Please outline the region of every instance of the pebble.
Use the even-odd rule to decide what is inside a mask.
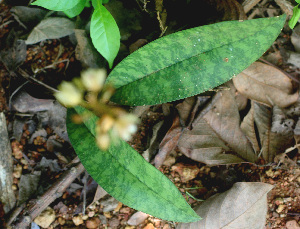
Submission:
[[[55,212],[52,208],[48,207],[39,215],[39,216],[34,219],[34,222],[41,227],[46,228],[48,228],[55,220]]]
[[[286,223],[286,228],[289,229],[300,229],[300,227],[298,223],[297,224],[296,220],[291,220]]]
[[[13,176],[16,178],[20,178],[22,174],[22,166],[19,164],[18,163],[14,169]]]
[[[101,220],[97,217],[93,217],[95,218],[92,218],[86,221],[86,228],[91,229],[98,228],[98,227],[101,222]]]
[[[60,217],[58,218],[58,222],[60,225],[64,225],[66,221],[64,218]]]
[[[149,215],[145,213],[139,211],[135,213],[130,217],[130,218],[127,223],[130,225],[135,226],[136,226],[142,223],[147,219]]]
[[[153,224],[151,223],[150,223],[146,225],[143,229],[155,229]]]
[[[81,215],[77,215],[79,216],[74,216],[72,219],[74,224],[77,226],[78,226],[84,223],[84,222]]]
[[[287,205],[280,204],[276,210],[277,213],[281,213],[284,209],[286,206]]]

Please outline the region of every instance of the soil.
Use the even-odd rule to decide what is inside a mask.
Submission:
[[[4,64],[0,62],[0,111],[5,113],[8,127],[12,127],[16,120],[25,120],[19,140],[11,138],[12,153],[14,161],[14,188],[17,199],[21,175],[32,174],[33,169],[40,165],[44,158],[52,161],[51,165],[42,168],[42,178],[37,191],[26,201],[26,205],[38,198],[51,187],[54,183],[69,167],[71,162],[76,156],[70,144],[55,132],[50,125],[41,125],[44,132],[40,135],[33,131],[33,122],[40,123],[41,118],[29,113],[20,114],[11,109],[11,98],[20,90],[27,92],[30,96],[40,99],[54,100],[51,90],[45,89],[41,82],[54,89],[64,80],[68,81],[80,74],[82,66],[75,54],[75,46],[68,37],[44,41],[36,45],[27,45],[26,58],[18,67],[34,77],[37,81],[24,77],[17,68],[9,68]],[[159,168],[179,189],[190,204],[195,206],[217,193],[223,192],[231,188],[234,183],[243,181],[248,182],[263,182],[275,186],[268,194],[268,211],[265,228],[283,228],[291,229],[300,224],[300,154],[296,147],[279,161],[267,164],[262,161],[258,164],[244,163],[231,165],[209,166],[189,159],[177,150],[173,151],[171,155],[172,160]],[[175,228],[176,223],[165,221],[149,216],[137,226],[128,226],[128,220],[136,211],[118,202],[111,211],[106,212],[102,201],[98,200],[91,205],[96,191],[97,185],[92,178],[82,173],[65,192],[49,206],[54,210],[55,219],[48,228],[148,228]],[[118,61],[147,42],[162,34],[156,16],[153,12],[153,0],[148,4],[150,14],[144,11],[140,16],[143,22],[139,25],[133,23],[130,38],[124,41]],[[165,120],[164,109],[160,105],[151,107],[147,114],[143,116],[138,132],[129,143],[141,154],[148,148],[151,131],[158,122]],[[0,51],[8,48],[6,43],[13,31],[18,32],[20,26],[9,11],[13,5],[9,2],[0,4]],[[178,12],[170,11],[170,21],[166,22],[170,27],[165,33],[171,33],[179,29],[196,26],[222,20],[230,14],[221,6],[217,9],[224,14],[220,19],[215,11],[208,17],[203,17],[201,23],[189,22],[193,18],[187,17],[178,24],[175,16]],[[285,28],[276,41],[264,56],[281,51],[293,49],[290,41],[291,31]],[[294,78],[299,80],[299,69],[291,67],[280,57],[277,66]],[[179,173],[181,168],[187,168],[192,171],[197,170],[196,175],[190,180]],[[0,202],[0,227],[4,228],[9,215],[4,215],[2,204]],[[206,5],[212,12],[214,7],[213,1],[207,1]],[[274,1],[266,1],[265,7],[270,8],[275,6]],[[83,187],[86,187],[86,200],[83,204]],[[191,4],[186,13],[195,13]],[[49,145],[49,139],[54,139],[55,145]],[[167,1],[166,5],[174,3],[177,1]],[[60,153],[56,153],[55,146],[59,149]],[[137,1],[143,9],[142,1]],[[199,187],[198,189],[188,190],[193,187]],[[253,10],[246,14],[251,16]],[[11,137],[13,129],[9,128]],[[105,196],[105,201],[111,196]],[[25,35],[20,32],[19,37]],[[168,128],[172,124],[169,120]],[[138,25],[143,28],[138,30]],[[277,5],[277,10],[281,12]],[[186,191],[189,190],[189,196]]]

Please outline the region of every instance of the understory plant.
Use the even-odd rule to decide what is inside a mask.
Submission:
[[[136,129],[137,120],[122,109],[108,104],[109,100],[121,105],[135,106],[160,104],[186,98],[209,90],[226,82],[245,69],[260,57],[272,44],[280,32],[285,22],[286,15],[277,17],[240,21],[223,22],[194,28],[182,31],[157,39],[134,52],[117,65],[110,73],[104,83],[105,73],[101,70],[92,70],[82,73],[81,78],[68,83],[64,82],[60,87],[60,91],[56,96],[58,100],[68,107],[67,120],[67,127],[69,138],[80,160],[93,179],[111,195],[129,207],[136,209],[165,220],[180,222],[192,222],[200,220],[199,216],[195,213],[172,182],[159,171],[150,164],[126,142]],[[253,157],[244,159],[254,162]]]

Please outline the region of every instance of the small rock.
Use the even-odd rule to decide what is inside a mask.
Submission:
[[[127,223],[130,225],[135,226],[136,226],[142,223],[147,219],[149,215],[145,213],[139,211],[135,213],[130,217],[130,218]]]
[[[16,178],[20,178],[22,174],[22,166],[19,164],[18,163],[14,169],[13,176]]]
[[[278,205],[285,203],[284,202],[283,198],[276,198],[275,200],[275,204]]]
[[[117,208],[119,204],[119,201],[112,197],[108,199],[100,202],[101,204],[102,206],[103,204],[103,212],[109,212]]]
[[[163,165],[168,166],[168,167],[174,164],[175,164],[176,160],[175,157],[169,156],[168,156],[163,163]]]
[[[150,223],[146,225],[143,229],[155,229],[152,223]]]
[[[277,213],[281,213],[284,209],[286,206],[287,205],[280,204],[276,210]]]
[[[289,53],[289,57],[287,61],[288,63],[292,64],[298,68],[300,68],[300,53],[290,52]]]
[[[48,207],[39,215],[39,216],[34,219],[34,222],[41,227],[46,228],[48,228],[51,224],[51,223],[55,221],[55,212],[52,208]]]
[[[103,212],[103,214],[106,218],[110,219],[112,216],[110,212]]]
[[[84,222],[81,215],[77,215],[79,216],[74,216],[72,219],[74,224],[77,226],[78,226],[84,223]]]
[[[82,218],[84,221],[88,219],[90,217],[87,215],[83,215]]]
[[[300,229],[300,227],[298,223],[297,224],[296,220],[290,220],[292,221],[288,221],[286,224],[286,228],[289,229]]]
[[[86,228],[91,229],[98,228],[98,227],[101,222],[101,220],[97,217],[93,217],[95,218],[92,218],[86,221]]]
[[[64,218],[60,217],[58,218],[58,222],[60,225],[64,225],[66,221]]]
[[[90,211],[89,213],[88,211],[88,217],[92,217],[96,214],[95,213],[94,211]]]
[[[126,226],[125,229],[134,229],[136,227],[134,226]]]
[[[270,169],[266,171],[266,175],[269,177],[274,177],[274,171],[271,169],[273,168]]]
[[[171,226],[169,224],[165,224],[163,227],[163,229],[171,229]]]
[[[108,223],[111,228],[117,228],[119,226],[120,222],[118,218],[114,217],[110,219]]]

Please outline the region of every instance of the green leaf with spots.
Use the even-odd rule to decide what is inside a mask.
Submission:
[[[80,14],[83,10],[86,4],[87,0],[80,0],[80,1],[77,5],[70,9],[65,11],[64,12],[67,16],[71,18],[76,16]]]
[[[111,100],[117,103],[127,105],[151,105],[163,103],[185,98],[204,92],[228,81],[233,77],[245,69],[261,56],[272,44],[280,32],[284,24],[286,16],[283,15],[279,17],[258,19],[243,21],[234,21],[222,22],[186,30],[175,33],[156,40],[148,44],[134,52],[117,65],[110,74],[106,83],[112,83],[117,89]]]
[[[108,62],[110,68],[112,68],[113,62],[119,50],[120,46],[120,34],[119,29],[113,17],[107,9],[102,5],[98,2],[93,1],[93,5],[95,9],[92,15],[91,22],[90,30],[92,42],[94,46],[97,50]]]
[[[97,146],[95,140],[95,124],[98,118],[94,116],[83,124],[78,125],[73,123],[71,120],[72,115],[77,113],[81,114],[87,111],[80,107],[74,109],[68,109],[67,120],[67,127],[69,138],[77,154],[87,171],[99,185],[105,189],[108,193],[124,204],[130,207],[144,212],[162,219],[179,222],[194,222],[201,219],[190,207],[174,184],[158,170],[146,161],[131,147],[127,143],[123,141],[111,145],[108,151],[101,151]]]
[[[65,11],[71,9],[80,3],[81,0],[38,0],[34,2],[33,1],[32,5],[35,5],[43,7],[49,10],[60,11]]]

